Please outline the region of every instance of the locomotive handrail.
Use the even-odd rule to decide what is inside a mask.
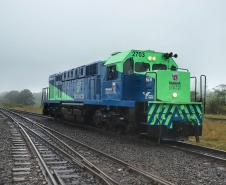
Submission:
[[[201,75],[200,78],[200,102],[203,102],[203,110],[205,114],[206,108],[206,75]],[[203,95],[203,91],[202,93],[203,89],[203,83],[202,85],[203,80],[204,78],[204,98]]]
[[[189,78],[194,79],[195,79],[195,103],[197,100],[197,77],[193,76]]]
[[[155,92],[154,96],[154,100],[157,100],[157,72],[152,71],[146,72],[145,74],[146,78],[148,73],[151,74],[155,74],[155,91],[153,92]],[[145,82],[145,87],[146,87],[145,91],[147,91],[147,87]],[[146,80],[146,79],[145,78],[145,80]]]
[[[41,104],[43,104],[45,100],[48,100],[49,98],[48,87],[42,89],[42,93]]]

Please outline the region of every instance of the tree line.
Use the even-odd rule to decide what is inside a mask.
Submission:
[[[35,98],[32,93],[29,89],[25,89],[21,91],[18,91],[14,90],[3,94],[0,99],[1,104],[14,105],[34,105],[35,103]]]
[[[223,84],[216,86],[213,90],[213,92],[211,92],[207,93],[207,113],[218,114],[226,114],[226,85],[224,84]]]
[[[206,98],[206,113],[213,114],[226,114],[226,85],[224,84],[222,84],[217,86],[211,91],[207,91]],[[194,101],[195,99],[195,92],[193,91],[191,91],[191,100]],[[200,94],[198,93],[196,93],[196,97],[197,101],[200,101]],[[203,98],[204,100],[204,97]]]

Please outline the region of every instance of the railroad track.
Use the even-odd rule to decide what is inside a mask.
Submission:
[[[15,116],[15,115],[21,119],[26,120],[26,123],[30,125],[27,126],[23,125],[26,129],[35,127],[40,133],[44,133],[55,140],[57,140],[63,145],[67,146],[68,153],[72,153],[80,156],[80,158],[92,167],[99,170],[100,174],[105,174],[106,178],[113,184],[155,184],[172,185],[173,183],[167,181],[159,177],[147,172],[137,168],[125,162],[105,153],[83,143],[77,140],[72,139],[67,136],[60,133],[31,119],[17,113],[7,110],[8,111]]]
[[[210,159],[216,160],[217,161],[226,163],[226,151],[220,150],[215,149],[202,146],[198,145],[190,144],[185,142],[177,141],[163,141],[162,143],[166,145],[171,148],[187,152],[203,157]],[[21,111],[17,111],[26,114],[28,114],[36,116],[46,118],[50,118],[52,117],[47,117],[40,114],[33,113],[31,114],[29,112]],[[57,131],[51,130],[54,132],[56,132]],[[47,129],[49,129],[48,126]],[[58,134],[60,134],[59,132]]]
[[[217,161],[221,162],[222,163],[226,163],[226,151],[214,149],[207,147],[205,147],[197,145],[187,143],[183,142],[175,141],[163,141],[163,145],[164,144],[168,147],[175,149],[176,149],[187,152],[197,155],[201,157],[203,157]]]
[[[37,116],[42,118],[51,119],[55,119],[52,117],[48,116],[37,113],[20,110],[14,109],[8,109],[6,110],[11,110],[9,111],[20,113],[29,115],[33,116]]]
[[[17,127],[11,123],[9,123],[12,141],[12,152],[13,163],[12,176],[12,180],[14,184],[21,184],[19,183],[28,184],[33,184],[38,183],[47,184],[43,174],[41,172],[41,168],[36,160],[34,160],[38,157],[32,152],[32,147],[27,144],[29,141],[24,137],[22,136],[24,135],[23,130],[21,130]],[[35,179],[32,177],[35,175]],[[36,171],[36,172],[34,175],[34,171]]]
[[[88,161],[82,161],[77,158],[73,154],[66,150],[67,146],[63,146],[59,147],[56,143],[58,138],[55,138],[55,142],[49,137],[39,130],[25,125],[26,123],[19,120],[13,116],[8,112],[2,111],[5,116],[9,117],[20,129],[23,133],[24,137],[28,140],[34,151],[38,157],[42,168],[49,184],[57,185],[74,184],[108,184],[106,185],[119,184],[116,182],[107,175],[103,173],[98,169],[95,168],[95,166],[91,166]]]

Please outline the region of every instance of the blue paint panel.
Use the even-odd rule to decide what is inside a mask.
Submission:
[[[112,100],[100,101],[89,100],[85,101],[63,101],[53,100],[49,100],[45,102],[48,103],[52,103],[56,104],[57,102],[57,104],[66,103],[76,104],[77,103],[81,103],[85,105],[101,105],[110,107],[111,106],[128,107],[132,108],[135,107],[135,101],[116,101]]]
[[[111,100],[107,100],[95,101],[89,100],[91,101],[84,101],[84,104],[91,105],[99,105],[110,106],[108,107],[113,106],[128,107],[135,107],[135,101],[121,101]]]
[[[107,80],[107,69],[103,62],[97,62],[96,64],[97,73],[93,75],[90,73],[94,70],[87,68],[87,76],[81,75],[81,74],[77,76],[75,74],[73,79],[63,78],[60,84],[56,85],[54,80],[50,81],[51,84],[60,89],[64,93],[72,98],[71,103],[78,102],[82,102],[85,104],[95,105],[115,106],[134,107],[136,102],[144,102],[146,99],[146,95],[147,93],[153,97],[148,100],[153,100],[154,92],[154,82],[146,82],[146,75],[125,75],[118,72],[117,79],[113,80]],[[59,97],[60,102],[65,102],[65,97]],[[81,72],[81,68],[76,68],[75,71],[77,70]],[[86,70],[86,66],[81,67]]]
[[[151,101],[152,100],[154,100],[154,84],[155,86],[154,80],[150,81],[146,81],[146,76],[144,75],[137,75],[133,74],[135,75],[123,75],[123,77],[122,79],[124,83],[123,84],[123,99],[140,101],[144,101],[147,99]]]
[[[120,80],[112,80],[110,81],[103,81],[102,86],[102,100],[121,100],[122,98],[122,90],[123,92],[122,85],[122,81]]]

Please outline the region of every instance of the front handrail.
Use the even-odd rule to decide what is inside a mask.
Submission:
[[[203,102],[203,108],[205,114],[206,111],[206,75],[201,75],[200,78],[200,102]],[[203,81],[203,78],[204,80],[204,98],[203,95],[203,91],[202,93],[203,89],[203,83],[202,85]]]
[[[41,102],[42,106],[45,100],[49,100],[49,91],[48,93],[49,88],[47,87],[42,89],[42,95]]]

